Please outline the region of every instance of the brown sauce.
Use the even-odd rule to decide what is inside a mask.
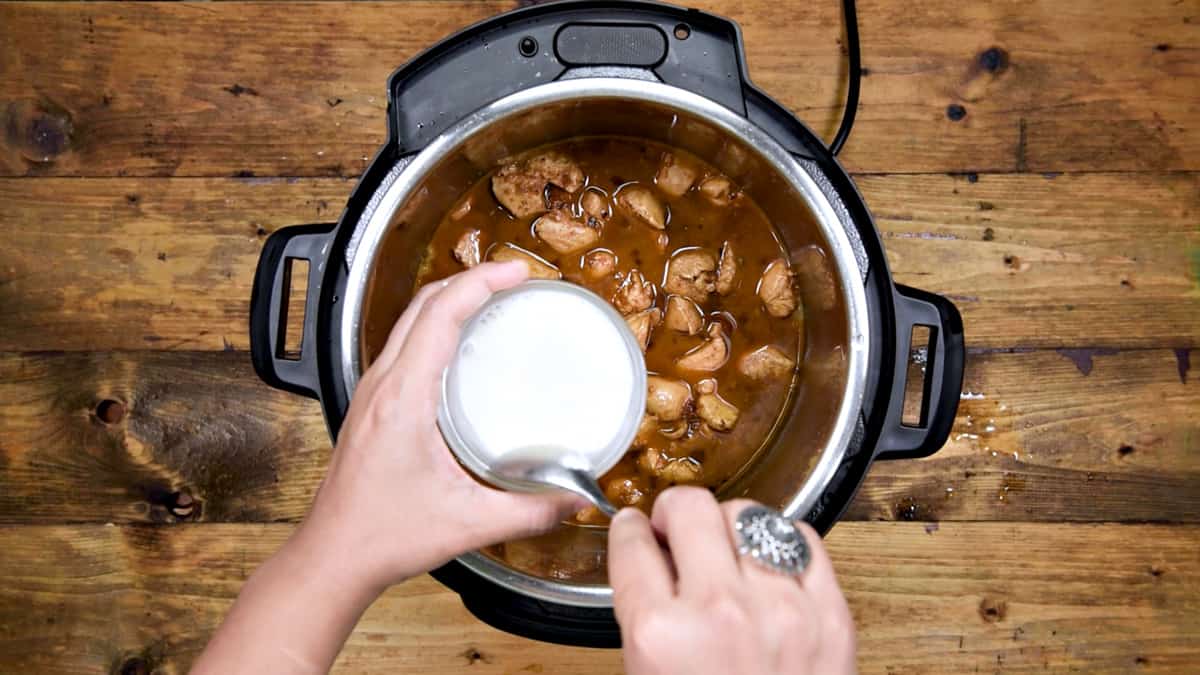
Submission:
[[[687,483],[717,489],[734,475],[765,445],[787,402],[795,376],[795,366],[767,377],[749,377],[740,359],[769,344],[796,364],[803,352],[803,308],[797,307],[786,316],[772,315],[758,292],[764,272],[773,261],[788,259],[777,234],[759,207],[734,184],[730,201],[717,205],[699,185],[719,172],[695,157],[658,143],[617,137],[576,138],[527,153],[517,160],[554,154],[567,158],[582,172],[583,182],[560,178],[572,190],[547,182],[537,212],[519,218],[499,202],[490,172],[459,199],[440,223],[426,251],[417,280],[417,286],[460,272],[464,265],[454,251],[465,235],[477,230],[478,249],[486,260],[502,245],[514,244],[556,266],[564,278],[611,299],[634,268],[654,285],[653,306],[665,312],[668,293],[664,290],[669,260],[680,251],[699,248],[719,257],[724,246],[730,246],[737,264],[731,291],[706,293],[700,303],[705,329],[692,336],[672,329],[660,320],[651,332],[645,358],[650,373],[688,383],[693,398],[680,422],[649,420],[625,458],[600,481],[614,502],[649,510],[657,493],[672,484]],[[557,205],[596,232],[583,234],[597,239],[580,249],[561,254],[534,233],[534,224],[546,209]],[[728,345],[728,360],[711,372],[680,368],[678,358],[705,343],[710,325],[719,323]],[[636,185],[647,186],[666,209],[665,228],[656,230],[613,197]],[[736,423],[726,430],[718,429],[697,414],[701,380],[716,379],[718,395],[737,410]],[[680,196],[671,196],[655,179],[666,156],[696,171],[695,183]],[[616,255],[615,273],[596,278],[585,272],[585,255],[600,248]],[[598,191],[604,197],[605,219],[590,218],[580,203],[586,191]],[[579,522],[601,523],[595,511],[578,515]],[[782,285],[791,288],[790,271]],[[541,185],[536,175],[526,182]]]

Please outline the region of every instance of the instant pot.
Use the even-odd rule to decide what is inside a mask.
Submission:
[[[855,185],[822,141],[792,114],[750,83],[738,25],[707,13],[650,2],[582,1],[532,6],[489,19],[446,39],[398,70],[388,80],[388,139],[360,180],[338,222],[282,228],[267,239],[259,261],[251,304],[250,331],[253,362],[260,377],[274,387],[320,399],[331,435],[336,438],[357,382],[408,300],[430,235],[456,198],[509,156],[568,137],[604,134],[650,139],[690,151],[730,176],[767,213],[791,258],[804,308],[806,350],[793,394],[766,447],[717,494],[751,497],[827,532],[848,505],[873,461],[925,457],[941,447],[950,432],[959,399],[965,356],[961,318],[952,303],[940,296],[892,283],[879,233]],[[472,614],[500,629],[535,639],[582,646],[619,647],[609,588],[601,576],[583,580],[533,572],[492,552],[467,553],[431,574],[458,593]],[[299,354],[284,350],[293,260],[309,261]],[[903,419],[910,349],[925,355],[921,413],[913,425]],[[557,552],[565,559],[603,560],[603,532],[578,530],[575,541]],[[910,344],[916,326],[929,327],[928,344]]]

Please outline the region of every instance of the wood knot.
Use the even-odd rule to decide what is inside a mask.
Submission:
[[[188,490],[185,489],[170,495],[167,507],[171,514],[180,520],[197,520],[201,511],[201,503],[193,497]]]
[[[1005,71],[1009,64],[1009,55],[1007,51],[998,47],[992,47],[985,50],[978,55],[978,62],[981,68],[986,71],[992,73],[999,73]]]
[[[149,675],[152,671],[151,665],[145,658],[138,656],[128,658],[118,664],[118,667],[113,671],[118,675]]]
[[[475,647],[470,647],[459,654],[466,662],[466,665],[473,665],[479,662],[485,663],[490,663],[491,659],[485,654],[481,652]]]
[[[126,406],[118,400],[106,399],[99,402],[95,409],[95,414],[98,419],[105,424],[111,425],[120,423],[123,419],[127,412]]]
[[[1003,600],[998,600],[986,597],[982,599],[979,608],[979,614],[983,621],[987,623],[998,623],[1004,620],[1007,614],[1007,603]]]
[[[72,117],[65,109],[45,101],[20,100],[10,103],[6,116],[6,134],[7,144],[16,150],[28,161],[39,163],[51,162],[70,148],[74,128]]]
[[[966,117],[967,113],[965,107],[959,104],[949,104],[946,109],[946,117],[952,121],[960,121]]]

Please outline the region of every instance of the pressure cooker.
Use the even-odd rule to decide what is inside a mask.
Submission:
[[[919,458],[937,451],[948,438],[959,400],[965,356],[961,315],[946,298],[893,283],[878,231],[855,185],[827,146],[794,115],[755,86],[748,77],[741,34],[735,22],[706,13],[657,3],[585,0],[532,6],[486,20],[445,39],[394,72],[388,80],[387,141],[362,176],[337,222],[286,227],[271,234],[261,253],[251,299],[250,335],[254,369],[268,385],[320,400],[331,436],[336,439],[360,376],[368,365],[367,337],[387,329],[412,296],[420,261],[434,229],[457,197],[506,158],[564,138],[612,134],[666,143],[697,155],[737,181],[775,224],[787,252],[820,251],[794,263],[806,312],[803,377],[764,451],[717,492],[721,498],[748,496],[827,532],[849,504],[873,461]],[[500,629],[535,639],[582,646],[619,646],[610,588],[601,579],[581,581],[536,575],[483,550],[465,554],[431,573],[457,593],[474,616]],[[295,260],[308,261],[299,354],[285,350],[292,267]],[[923,355],[924,386],[907,387],[911,352]],[[904,417],[906,388],[920,391],[919,419]],[[928,340],[913,345],[914,327],[928,327]],[[806,282],[804,270],[813,268],[824,289]],[[824,308],[818,320],[808,318],[809,306]],[[567,546],[563,556],[595,554]],[[602,554],[603,533],[594,544]]]

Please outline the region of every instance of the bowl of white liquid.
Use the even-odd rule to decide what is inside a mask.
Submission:
[[[457,350],[444,374],[437,422],[448,446],[461,463],[484,481],[509,490],[532,491],[550,489],[543,484],[521,481],[492,471],[497,462],[515,455],[557,461],[597,477],[614,467],[632,443],[645,407],[647,371],[639,343],[620,314],[603,299],[585,288],[561,281],[534,280],[492,296],[463,326]]]

